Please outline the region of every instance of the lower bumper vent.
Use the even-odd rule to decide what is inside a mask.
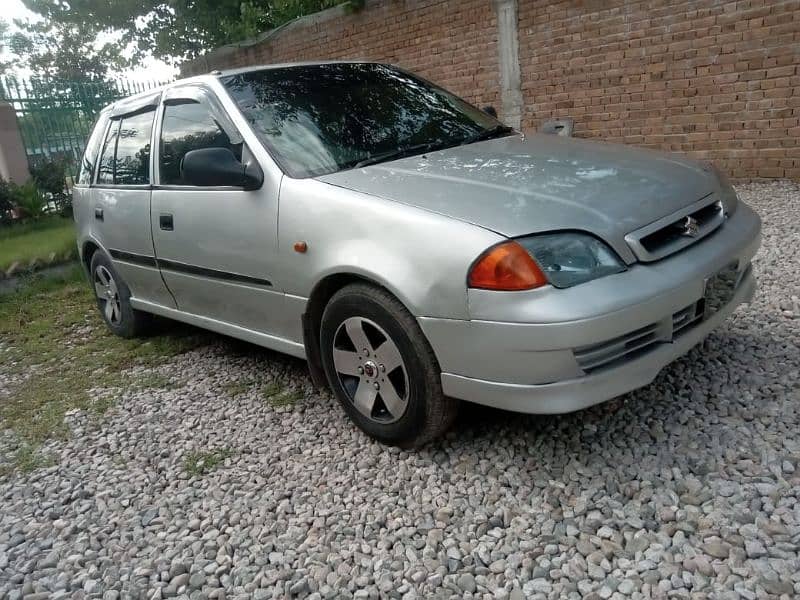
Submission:
[[[709,280],[704,297],[681,309],[662,320],[603,342],[573,349],[573,353],[580,368],[587,374],[611,367],[638,357],[654,349],[658,344],[670,342],[686,333],[731,300],[739,284],[751,267],[749,265],[740,272],[734,264]],[[722,287],[719,280],[726,284]]]
[[[634,355],[640,355],[654,345],[665,340],[658,334],[659,324],[655,323],[605,342],[580,348],[574,350],[575,357],[580,367],[588,373],[601,368],[609,366],[619,361],[631,359]]]

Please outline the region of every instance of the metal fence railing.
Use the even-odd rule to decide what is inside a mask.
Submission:
[[[102,108],[113,101],[159,86],[162,82],[144,82],[121,80],[97,82],[80,82],[56,79],[20,79],[13,77],[0,78],[0,102],[10,103],[15,109],[21,135],[30,165],[35,166],[43,162],[56,161],[64,163],[68,176],[76,176],[79,162],[83,152],[85,143],[97,115]]]

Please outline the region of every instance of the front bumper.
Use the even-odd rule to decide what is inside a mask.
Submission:
[[[596,404],[649,384],[664,367],[701,341],[742,303],[751,300],[756,286],[750,263],[760,243],[760,219],[748,206],[740,204],[735,214],[717,232],[693,246],[656,263],[632,266],[629,271],[563,290],[550,289],[505,293],[470,290],[471,321],[424,318],[418,319],[439,360],[444,393],[452,397],[519,412],[545,414],[567,413]],[[707,279],[734,261],[738,266],[738,282],[730,300],[710,317],[685,320],[687,315],[701,314]],[[488,320],[499,312],[512,317],[514,321]],[[595,357],[604,355],[613,358],[605,363]]]

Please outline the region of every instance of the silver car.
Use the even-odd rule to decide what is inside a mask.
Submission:
[[[315,385],[329,386],[355,425],[384,443],[415,447],[441,434],[453,421],[459,399],[526,413],[565,413],[593,405],[650,383],[662,368],[697,344],[755,292],[751,261],[760,243],[760,218],[738,199],[727,178],[708,164],[643,149],[548,135],[524,135],[444,90],[398,68],[376,63],[351,62],[283,65],[219,72],[184,80],[112,104],[103,111],[88,143],[73,197],[80,255],[93,283],[102,317],[114,333],[128,337],[140,333],[155,313],[306,359]]]

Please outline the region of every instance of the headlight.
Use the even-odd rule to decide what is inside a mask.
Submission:
[[[559,233],[536,235],[507,241],[490,248],[476,260],[469,272],[468,285],[473,288],[506,291],[529,290],[549,283],[558,288],[564,288],[626,270],[626,266],[606,244],[590,235],[576,232]]]
[[[738,205],[738,197],[726,174],[720,169],[711,163],[707,163],[710,165],[712,171],[716,176],[718,180],[720,189],[720,200],[726,216],[730,216],[735,212]]]
[[[517,240],[532,256],[552,285],[559,288],[565,288],[608,275],[625,271],[626,267],[616,254],[604,243],[591,235],[574,232],[565,232],[552,234],[531,236]]]

